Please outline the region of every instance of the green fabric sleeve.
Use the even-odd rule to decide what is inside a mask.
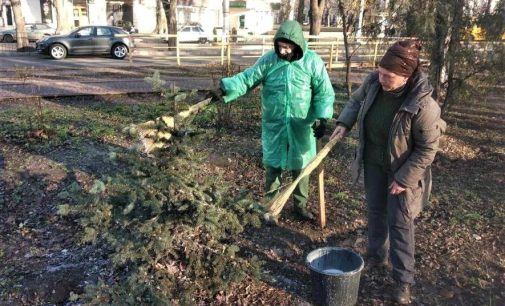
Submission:
[[[262,82],[265,76],[268,61],[267,58],[271,56],[273,52],[269,52],[262,57],[252,66],[242,72],[237,74],[234,76],[222,79],[220,83],[221,89],[225,92],[225,96],[223,98],[224,102],[227,103],[231,102],[244,95],[257,86]]]
[[[314,114],[315,118],[324,118],[328,119],[333,117],[333,106],[335,99],[335,94],[329,77],[325,66],[322,60],[317,55],[317,60],[315,60],[316,69],[314,69],[314,74],[312,80],[312,87],[314,95],[312,101],[314,108]]]

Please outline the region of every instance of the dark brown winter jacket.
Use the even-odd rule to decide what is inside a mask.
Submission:
[[[398,183],[407,188],[405,195],[407,203],[422,196],[425,203],[431,190],[431,173],[430,166],[438,150],[440,136],[445,130],[446,124],[440,117],[441,111],[439,105],[431,98],[432,88],[424,73],[416,72],[411,79],[406,97],[394,118],[389,132],[388,153],[390,160],[391,172]],[[378,73],[377,71],[368,75],[362,84],[352,95],[336,122],[343,124],[350,130],[357,121],[359,132],[359,142],[352,168],[354,183],[358,180],[361,170],[365,142],[364,119],[373,102],[380,88]]]

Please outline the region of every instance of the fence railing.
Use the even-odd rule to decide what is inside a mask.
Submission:
[[[232,35],[225,37],[216,34],[206,38],[207,43],[192,43],[182,42],[180,36],[174,35],[134,34],[133,37],[137,45],[131,57],[148,56],[168,60],[174,60],[177,65],[181,65],[182,62],[192,60],[207,60],[218,61],[223,65],[239,59],[252,59],[260,57],[273,47],[273,35],[246,36]],[[349,53],[351,57],[351,66],[358,67],[375,67],[388,47],[395,41],[406,38],[402,37],[390,37],[386,38],[351,38],[348,45]],[[308,46],[322,57],[330,71],[334,68],[345,67],[346,54],[343,38],[337,33],[322,32],[320,36],[305,36],[308,41]],[[463,42],[472,44],[473,48],[486,50],[490,44],[503,44],[504,42],[481,41],[477,42]],[[16,43],[10,43],[0,42],[0,52],[16,53]],[[35,43],[31,42],[29,47],[23,51],[34,52]],[[175,46],[168,46],[167,41],[171,38],[175,38]],[[423,61],[428,62],[428,56],[425,52],[422,56]]]
[[[227,39],[221,36],[213,35],[210,39],[210,43],[192,43],[180,42],[177,35],[163,35],[135,35],[136,45],[136,55],[142,55],[142,51],[148,49],[151,51],[167,51],[169,52],[157,57],[169,60],[175,60],[177,65],[181,65],[182,61],[193,59],[208,60],[217,60],[223,64],[230,64],[233,58],[259,58],[269,50],[273,48],[273,35],[249,36],[244,36],[230,35]],[[400,38],[386,38],[378,39],[362,38],[358,40],[356,39],[350,41],[349,46],[349,51],[352,57],[352,65],[362,67],[375,67],[378,61],[389,45]],[[343,40],[337,37],[325,36],[308,36],[308,46],[320,55],[325,62],[329,70],[345,66],[345,57],[344,44]],[[169,46],[165,43],[170,38],[175,38],[175,46]],[[158,39],[158,43],[153,41]]]

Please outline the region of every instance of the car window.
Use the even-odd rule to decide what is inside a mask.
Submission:
[[[98,27],[97,30],[97,36],[112,36],[112,31],[108,28]]]
[[[183,28],[182,31],[183,32],[191,32],[191,27],[185,27],[187,28]]]
[[[88,28],[84,28],[76,32],[77,35],[78,33],[81,37],[92,36],[93,30],[93,28],[91,27],[86,27]]]
[[[199,32],[204,32],[204,30],[200,27],[196,27],[196,30]]]

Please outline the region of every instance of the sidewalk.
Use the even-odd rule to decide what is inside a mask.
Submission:
[[[59,97],[74,96],[97,95],[109,95],[139,93],[149,93],[153,92],[151,85],[145,82],[143,78],[128,78],[124,79],[112,79],[80,80],[76,79],[60,80],[56,81],[52,80],[36,79],[23,83],[18,80],[1,82],[0,87],[0,102],[4,100],[21,99],[41,97]],[[210,78],[178,76],[176,77],[164,77],[163,79],[169,84],[173,84],[182,89],[196,89],[203,90],[212,88],[213,84]]]

